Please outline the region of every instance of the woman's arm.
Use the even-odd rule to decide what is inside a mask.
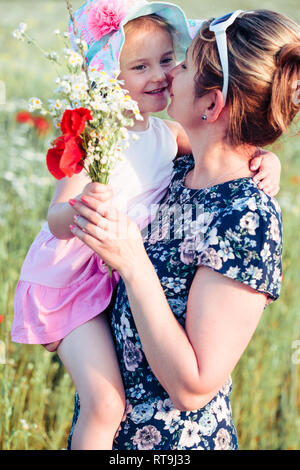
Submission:
[[[265,296],[242,284],[204,267],[198,269],[190,289],[187,307],[185,330],[179,325],[168,304],[158,278],[150,261],[145,261],[122,278],[125,283],[132,314],[149,364],[157,378],[169,394],[176,408],[183,410],[193,410],[204,406],[216,393],[227,380],[248,344],[256,328],[264,308],[266,300]]]
[[[85,198],[86,206],[76,202],[74,207],[80,215],[72,232],[101,256],[107,264],[118,270],[124,281],[134,319],[148,362],[154,373],[171,398],[176,408],[183,410],[193,410],[201,407],[208,403],[228,378],[250,340],[258,323],[266,302],[266,296],[240,283],[204,267],[198,268],[190,290],[187,307],[185,330],[179,324],[170,308],[154,268],[146,253],[138,228],[131,220],[114,210],[107,210],[90,198]],[[102,212],[105,218],[98,215],[97,211]],[[123,236],[118,237],[121,229]],[[95,209],[90,210],[87,205]]]

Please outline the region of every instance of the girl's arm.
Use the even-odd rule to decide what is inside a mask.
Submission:
[[[192,151],[189,139],[183,128],[178,122],[169,120],[164,120],[164,121],[169,128],[173,134],[176,140],[178,148],[178,151],[177,156],[190,154],[193,152]]]
[[[92,249],[109,265],[118,271],[124,280],[133,317],[143,346],[143,350],[154,373],[171,398],[176,408],[183,410],[195,410],[207,404],[226,381],[253,335],[266,303],[266,296],[240,283],[204,267],[198,268],[190,289],[187,307],[185,329],[179,324],[170,308],[155,270],[145,250],[140,232],[136,224],[113,208],[107,209],[93,198],[84,197],[85,205],[77,201],[73,207],[79,215],[72,232]]]
[[[69,227],[72,222],[75,215],[76,214],[68,202],[71,199],[79,199],[84,194],[94,196],[100,201],[105,202],[107,197],[111,198],[112,194],[101,193],[102,185],[97,183],[91,183],[90,179],[84,171],[69,178],[67,177],[57,181],[53,197],[48,210],[48,221],[49,229],[56,238],[61,239],[69,239],[74,237]]]
[[[259,188],[262,189],[267,194],[273,197],[280,191],[280,187],[281,164],[278,157],[273,153],[259,148],[250,161],[250,169],[257,172],[253,179],[257,183]],[[173,134],[177,142],[178,148],[178,156],[192,153],[192,151],[188,137],[183,128],[178,122],[167,120],[164,121]]]

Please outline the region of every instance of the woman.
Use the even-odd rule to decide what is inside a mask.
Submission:
[[[299,110],[300,105],[292,98],[295,84],[300,78],[300,27],[283,15],[263,10],[252,12],[235,12],[212,22],[205,23],[189,49],[185,60],[170,73],[171,103],[168,110],[170,116],[182,124],[191,142],[193,153],[176,161],[169,191],[152,224],[143,233],[144,241],[135,223],[111,207],[87,196],[84,204],[76,203],[77,219],[71,231],[121,274],[111,324],[127,398],[127,411],[116,436],[114,449],[160,450],[165,449],[238,449],[237,438],[230,407],[231,373],[253,335],[266,305],[279,297],[281,278],[282,233],[280,209],[276,201],[262,192],[252,180],[248,162],[256,147],[272,143],[288,128]],[[79,405],[78,398],[75,405],[74,423],[78,417]],[[106,198],[110,188],[103,187],[103,193]]]

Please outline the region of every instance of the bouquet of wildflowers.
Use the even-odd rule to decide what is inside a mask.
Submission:
[[[142,120],[137,104],[121,86],[122,82],[118,80],[115,73],[112,79],[106,72],[93,70],[88,72],[84,54],[88,46],[82,38],[76,39],[77,51],[69,47],[69,32],[62,33],[58,30],[53,32],[64,42],[60,55],[56,51],[46,52],[26,33],[27,25],[22,22],[13,34],[16,39],[34,44],[41,50],[47,59],[54,63],[59,75],[55,80],[54,98],[48,100],[48,106],[44,107],[42,101],[38,98],[34,97],[29,100],[29,112],[39,110],[44,115],[51,115],[55,128],[60,128],[62,134],[53,143],[47,154],[47,165],[51,174],[58,179],[78,173],[85,169],[93,182],[108,183],[110,173],[118,161],[122,159],[123,152],[128,146],[129,135],[127,128],[134,124],[133,118]],[[70,16],[73,22],[71,4],[67,1]],[[58,70],[63,67],[63,74]],[[76,26],[73,21],[74,31]]]

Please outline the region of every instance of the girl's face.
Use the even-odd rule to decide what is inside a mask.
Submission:
[[[169,96],[167,74],[175,65],[175,58],[172,37],[168,32],[157,26],[145,29],[136,29],[132,31],[126,36],[126,40],[123,47],[120,59],[120,68],[121,72],[118,78],[124,81],[123,87],[127,90],[133,99],[138,102],[139,108],[142,115],[154,112],[162,111],[167,106]]]
[[[198,122],[198,114],[196,121],[195,110],[195,98],[194,89],[195,85],[194,78],[196,73],[196,69],[191,57],[191,52],[188,50],[185,61],[184,61],[170,71],[168,75],[169,81],[169,86],[171,102],[168,108],[168,115],[182,124],[185,128],[193,127],[193,123]]]

